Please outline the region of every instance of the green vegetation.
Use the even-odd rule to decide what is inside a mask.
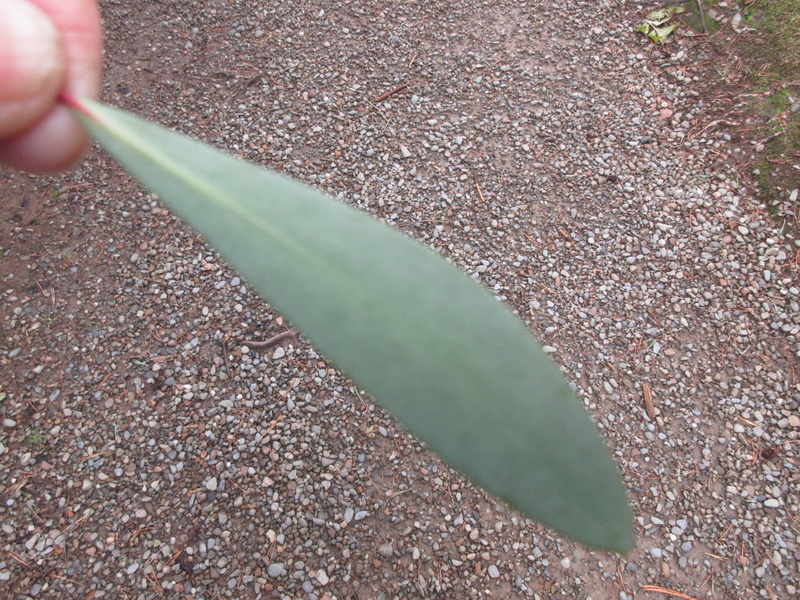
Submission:
[[[755,39],[750,53],[755,60],[761,60],[774,68],[772,75],[779,77],[800,72],[800,3],[795,0],[754,0],[746,4],[744,23],[756,31],[759,39]]]
[[[709,81],[721,96],[734,99],[727,109],[726,120],[737,121],[735,134],[743,143],[743,173],[749,174],[757,186],[761,202],[784,230],[787,225],[796,228],[798,224],[796,198],[791,192],[800,186],[800,2],[796,0],[742,0],[738,2],[714,0],[696,0],[685,3],[687,11],[679,17],[697,35],[703,36],[713,49],[715,65],[708,67]]]
[[[751,171],[770,213],[776,216],[781,212],[778,207],[786,202],[789,194],[800,185],[800,3],[795,0],[754,0],[747,5],[743,21],[745,26],[752,29],[738,46],[748,68],[755,99],[749,108],[760,117],[754,137],[760,153]]]
[[[35,446],[43,443],[45,438],[44,434],[41,429],[37,428],[29,430],[26,439],[29,444]]]

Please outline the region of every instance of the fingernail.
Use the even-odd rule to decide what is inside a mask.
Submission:
[[[0,103],[22,103],[30,101],[38,101],[40,96],[57,94],[63,79],[65,67],[59,33],[48,17],[37,7],[25,0],[0,0]]]

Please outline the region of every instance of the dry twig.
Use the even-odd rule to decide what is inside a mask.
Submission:
[[[655,419],[656,416],[653,402],[652,397],[651,389],[648,383],[642,383],[642,389],[644,398],[644,402],[647,414],[650,419]]]
[[[659,593],[680,598],[684,600],[697,600],[697,599],[684,593],[669,589],[658,586],[650,585],[645,585],[642,587],[642,591],[647,591]]]
[[[383,94],[371,101],[375,103],[380,102],[401,91],[407,88],[408,84],[403,85],[399,86],[392,90]]]
[[[298,333],[293,329],[289,329],[289,330],[279,333],[265,340],[250,340],[238,339],[236,343],[249,347],[250,349],[259,350],[265,349],[275,345],[284,340],[289,338],[296,337]]]

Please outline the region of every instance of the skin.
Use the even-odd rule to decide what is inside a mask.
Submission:
[[[50,173],[63,170],[74,164],[88,146],[88,136],[66,106],[58,101],[63,90],[77,97],[95,97],[99,91],[102,57],[102,32],[96,0],[0,0],[0,161],[13,167],[33,172]]]

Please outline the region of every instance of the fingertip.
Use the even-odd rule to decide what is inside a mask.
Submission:
[[[54,173],[62,171],[73,165],[89,145],[89,137],[85,130],[66,106],[60,105],[31,129],[18,136],[0,142],[0,161],[19,169],[37,173]]]

